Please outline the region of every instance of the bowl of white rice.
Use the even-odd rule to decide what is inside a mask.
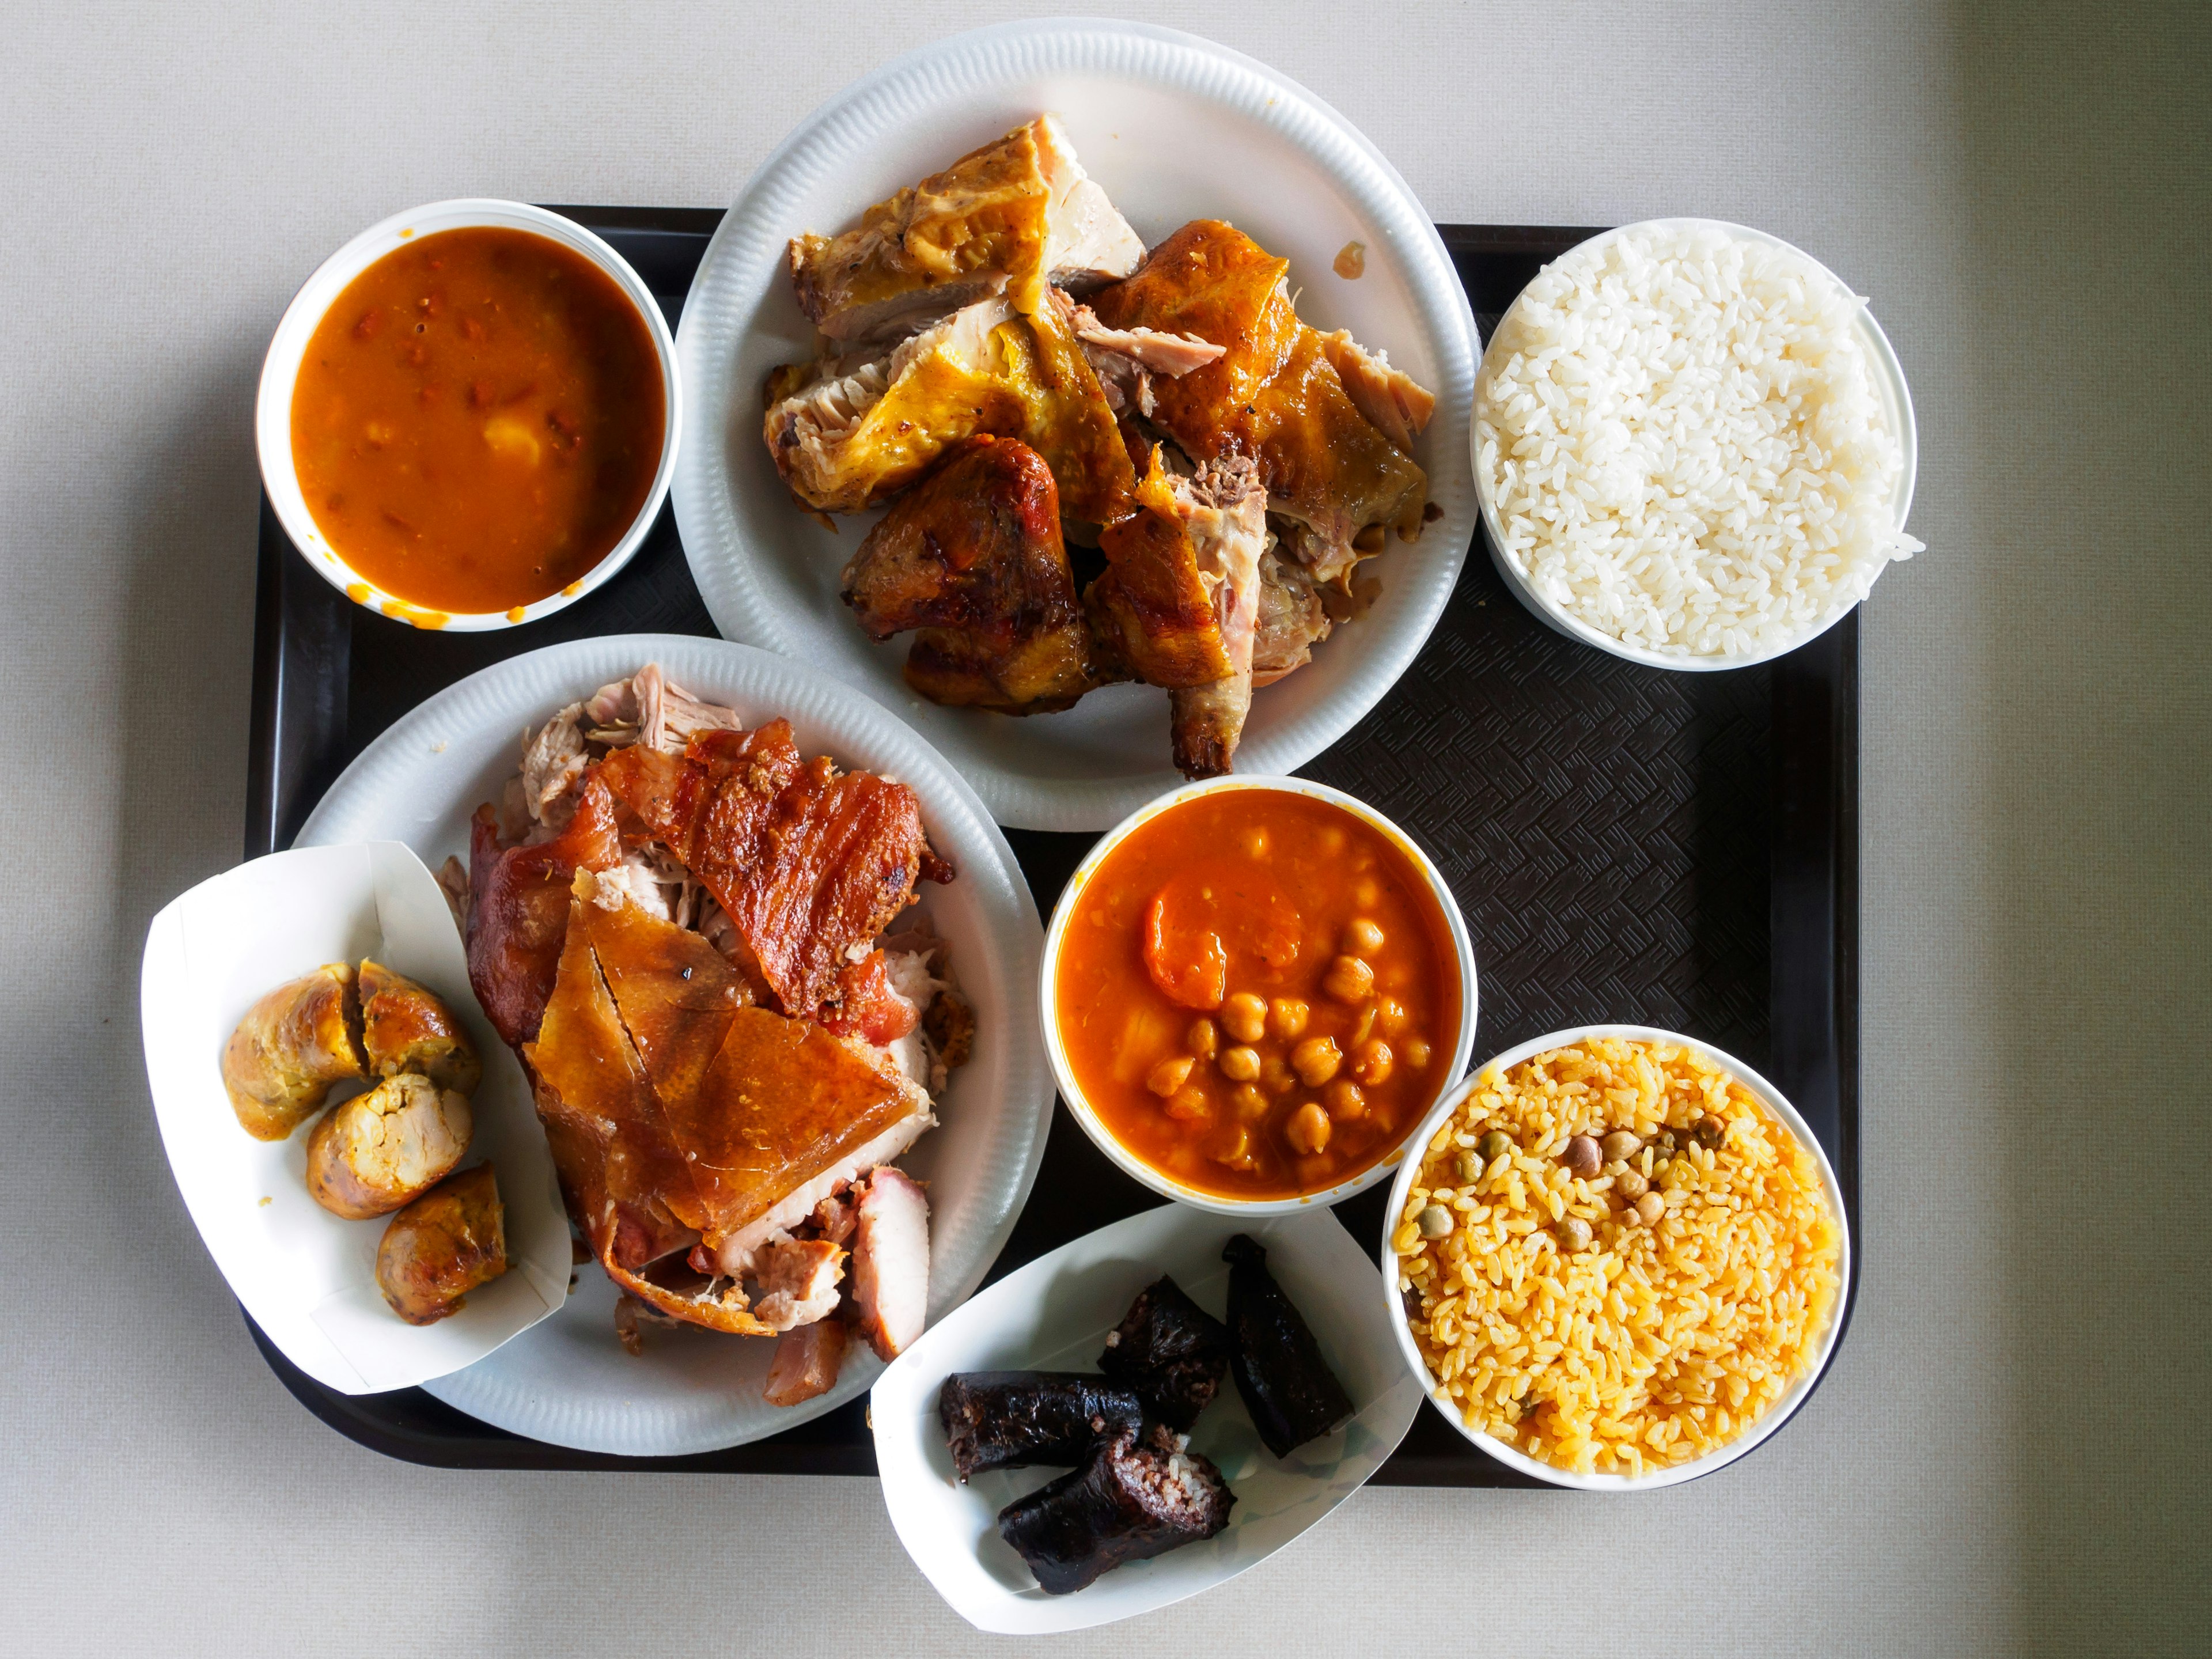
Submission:
[[[1674,217],[1626,226],[1585,241],[1542,270],[1500,319],[1478,374],[1472,444],[1480,507],[1493,563],[1532,611],[1559,631],[1629,660],[1671,670],[1723,670],[1767,661],[1817,636],[1858,604],[1888,564],[1923,550],[1905,531],[1917,470],[1917,431],[1908,390],[1894,352],[1862,299],[1810,256],[1766,233],[1719,221]]]

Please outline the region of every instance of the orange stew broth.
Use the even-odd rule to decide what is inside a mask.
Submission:
[[[1054,997],[1059,1032],[1076,1080],[1107,1129],[1137,1158],[1186,1185],[1219,1196],[1261,1200],[1316,1193],[1351,1179],[1388,1155],[1440,1095],[1455,1044],[1463,993],[1448,925],[1419,867],[1391,838],[1333,804],[1283,790],[1229,788],[1194,797],[1141,824],[1105,858],[1080,893],[1060,945]],[[1340,960],[1349,956],[1372,970],[1371,988]]]
[[[659,465],[666,416],[660,368],[648,326],[624,291],[593,262],[550,238],[506,228],[468,228],[422,236],[376,261],[341,293],[312,336],[293,394],[292,454],[307,505],[333,550],[362,574],[401,600],[447,612],[487,613],[531,604],[580,580],[620,541],[647,498]]]

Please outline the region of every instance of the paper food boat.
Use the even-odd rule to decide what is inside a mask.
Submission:
[[[948,1315],[910,1346],[874,1385],[870,1412],[884,1498],[896,1531],[917,1566],[953,1609],[981,1630],[1006,1634],[1039,1634],[1088,1628],[1162,1607],[1227,1581],[1305,1534],[1372,1476],[1402,1440],[1420,1407],[1423,1391],[1396,1352],[1376,1265],[1328,1209],[1263,1218],[1227,1218],[1173,1204],[1100,1229],[1028,1265]],[[1265,1449],[1234,1386],[1228,1382],[1197,1422],[1189,1443],[1217,1463],[1237,1496],[1229,1527],[1220,1534],[1152,1559],[1121,1566],[1073,1595],[1048,1595],[995,1528],[999,1509],[1065,1472],[1048,1467],[984,1473],[958,1485],[937,1408],[939,1387],[950,1373],[989,1370],[1097,1370],[1096,1360],[1139,1290],[1164,1273],[1217,1318],[1224,1310],[1229,1273],[1221,1249],[1242,1231],[1267,1249],[1267,1267],[1302,1313],[1357,1409],[1347,1425],[1277,1461]]]
[[[291,851],[256,860],[199,884],[169,904],[150,926],[142,972],[142,1030],[155,1113],[173,1175],[205,1244],[249,1316],[296,1366],[328,1387],[351,1395],[417,1384],[469,1365],[562,1306],[571,1269],[568,1231],[552,1164],[520,1065],[484,1020],[469,986],[462,944],[441,889],[417,857],[401,842],[377,842]],[[375,1254],[390,1218],[346,1221],[318,1206],[304,1181],[308,1123],[282,1143],[256,1140],[240,1126],[220,1076],[222,1048],[238,1021],[263,994],[320,965],[369,956],[441,997],[469,1033],[483,1060],[483,1079],[472,1098],[474,1132],[462,1169],[489,1160],[496,1167],[510,1270],[467,1295],[461,1309],[434,1325],[410,1327],[387,1307],[374,1279]]]

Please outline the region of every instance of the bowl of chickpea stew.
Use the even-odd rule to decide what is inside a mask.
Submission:
[[[1466,927],[1450,889],[1428,857],[1394,823],[1355,798],[1300,778],[1231,775],[1185,786],[1148,805],[1103,837],[1067,883],[1047,933],[1041,988],[1047,1048],[1063,1098],[1089,1135],[1126,1172],[1161,1194],[1221,1214],[1276,1213],[1346,1199],[1385,1177],[1401,1161],[1410,1135],[1468,1066],[1476,1022],[1476,970]]]

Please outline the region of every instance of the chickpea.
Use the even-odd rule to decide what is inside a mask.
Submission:
[[[1265,1115],[1269,1109],[1269,1101],[1258,1087],[1250,1084],[1239,1085],[1232,1094],[1232,1101],[1239,1116],[1248,1121],[1256,1120]]]
[[[1319,1103],[1310,1100],[1300,1106],[1285,1124],[1284,1133],[1291,1147],[1302,1156],[1311,1156],[1326,1149],[1333,1127],[1330,1118]]]
[[[1378,1086],[1389,1079],[1394,1067],[1394,1056],[1389,1046],[1380,1039],[1375,1039],[1363,1045],[1353,1057],[1352,1070],[1362,1084],[1370,1087]]]
[[[1357,1121],[1365,1116],[1366,1106],[1364,1093],[1358,1085],[1344,1079],[1339,1079],[1327,1086],[1326,1099],[1328,1109],[1334,1118],[1343,1121]]]
[[[1290,1066],[1280,1054],[1271,1053],[1262,1057],[1261,1080],[1270,1093],[1279,1096],[1289,1092],[1297,1086],[1297,1080],[1292,1074]]]
[[[1431,1055],[1431,1045],[1425,1038],[1415,1036],[1407,1041],[1404,1046],[1404,1053],[1408,1064],[1417,1070],[1425,1069]]]
[[[1642,1144],[1637,1136],[1626,1130],[1615,1130],[1605,1135],[1601,1145],[1607,1162],[1626,1163],[1640,1151]]]
[[[1203,1091],[1194,1086],[1184,1086],[1176,1091],[1168,1102],[1165,1109],[1170,1117],[1184,1121],[1196,1121],[1211,1115],[1210,1104]]]
[[[1261,1068],[1260,1056],[1255,1049],[1242,1046],[1224,1050],[1219,1055],[1217,1063],[1223,1074],[1233,1082],[1249,1082],[1258,1078]]]
[[[1326,855],[1334,857],[1342,852],[1346,844],[1345,832],[1339,827],[1330,826],[1322,830],[1318,838],[1319,849]]]
[[[1256,1042],[1265,1033],[1267,1008],[1265,1000],[1249,992],[1237,992],[1228,996],[1221,1005],[1220,1023],[1232,1038],[1243,1044]]]
[[[1394,997],[1385,995],[1378,998],[1376,1004],[1376,1020],[1386,1035],[1395,1035],[1407,1023],[1408,1013],[1402,1003]]]
[[[1366,962],[1354,956],[1339,955],[1332,963],[1324,977],[1323,990],[1333,999],[1349,1004],[1363,1003],[1373,994],[1374,971]]]
[[[1289,998],[1275,998],[1269,1002],[1267,1029],[1270,1034],[1285,1042],[1295,1040],[1303,1035],[1308,1024],[1310,1012],[1310,1005],[1303,1000]]]
[[[1241,1124],[1221,1132],[1208,1143],[1207,1155],[1214,1161],[1233,1168],[1242,1168],[1251,1163],[1249,1131]]]
[[[1268,841],[1265,829],[1255,826],[1245,829],[1240,835],[1238,840],[1239,848],[1244,856],[1256,860],[1265,858],[1268,848]]]
[[[1200,1060],[1211,1060],[1214,1056],[1218,1048],[1218,1033],[1213,1020],[1202,1015],[1194,1022],[1186,1035],[1186,1044]]]
[[[1628,1169],[1615,1177],[1613,1190],[1632,1203],[1646,1194],[1650,1188],[1650,1183],[1644,1176],[1634,1169]]]
[[[1346,1046],[1349,1048],[1355,1048],[1365,1042],[1373,1030],[1376,1023],[1376,1011],[1371,1004],[1361,1008],[1355,1018],[1353,1028],[1347,1036]]]
[[[1567,1217],[1559,1224],[1557,1233],[1560,1244],[1570,1252],[1578,1252],[1588,1249],[1592,1242],[1593,1231],[1588,1222],[1577,1217]]]
[[[1379,886],[1372,878],[1364,877],[1353,884],[1352,896],[1356,904],[1364,908],[1372,908],[1378,902],[1380,896]]]
[[[1663,1215],[1665,1207],[1663,1200],[1658,1193],[1648,1190],[1636,1201],[1635,1212],[1646,1224],[1655,1224]]]
[[[1364,956],[1371,956],[1380,949],[1384,941],[1383,931],[1372,921],[1364,917],[1354,920],[1346,927],[1343,947],[1349,953]]]
[[[1417,1218],[1417,1225],[1422,1238],[1432,1241],[1449,1236],[1454,1226],[1451,1212],[1441,1205],[1431,1204],[1421,1211]]]
[[[1183,1055],[1165,1060],[1154,1068],[1147,1080],[1148,1090],[1164,1098],[1171,1097],[1183,1086],[1195,1062],[1192,1056]]]
[[[1319,1088],[1334,1077],[1341,1066],[1342,1057],[1334,1039],[1326,1036],[1307,1038],[1292,1050],[1291,1062],[1299,1077],[1308,1086]]]

